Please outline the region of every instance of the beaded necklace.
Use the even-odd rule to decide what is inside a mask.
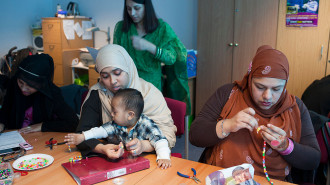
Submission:
[[[266,169],[265,161],[266,145],[266,141],[264,141],[263,148],[263,153],[262,151],[263,160],[262,158],[263,162],[262,160],[265,175],[269,183],[272,185],[274,184],[270,179]],[[258,134],[261,128],[262,127],[258,127],[257,130],[257,134]],[[273,144],[277,145],[280,143],[277,142]],[[275,139],[274,141],[276,141]]]
[[[74,163],[72,162],[77,162],[81,160],[82,160],[82,156],[76,156],[74,157],[69,159],[69,162]]]
[[[270,179],[267,172],[265,163],[265,159],[266,145],[266,141],[264,141],[263,150],[262,157],[263,155],[263,162],[262,160],[265,175],[270,184],[273,185],[274,184]]]

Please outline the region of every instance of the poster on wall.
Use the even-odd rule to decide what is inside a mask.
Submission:
[[[293,27],[316,27],[317,25],[318,20],[319,0],[287,0],[287,5],[286,22],[286,26]]]

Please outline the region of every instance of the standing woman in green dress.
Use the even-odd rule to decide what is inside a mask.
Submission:
[[[163,92],[164,96],[181,101],[185,102],[187,106],[187,114],[190,114],[191,110],[190,96],[189,92],[186,59],[187,61],[187,52],[185,47],[168,24],[161,19],[157,19],[151,0],[125,0],[125,3],[123,17],[123,21],[118,22],[115,27],[113,43],[123,46],[131,56],[137,68],[140,77],[156,86],[159,90]],[[164,69],[166,80],[162,82],[162,70],[161,63],[165,64]]]

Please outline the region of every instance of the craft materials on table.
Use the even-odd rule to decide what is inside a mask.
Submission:
[[[24,156],[26,154],[26,150],[22,148],[19,147],[20,149],[12,153],[6,154],[6,155],[2,157],[2,162],[7,162],[18,159],[20,157]]]
[[[47,167],[48,166],[54,161],[54,158],[52,156],[45,154],[31,154],[18,158],[15,162],[14,160],[13,167],[17,170],[35,170]]]
[[[177,172],[178,175],[182,177],[193,179],[196,183],[200,182],[201,184],[201,182],[196,176],[196,170],[193,168],[190,169],[193,171],[193,176],[189,176],[181,173],[179,172]]]
[[[150,168],[150,162],[148,159],[141,157],[136,157],[133,159],[128,158],[128,156],[124,154],[120,159],[116,160],[110,160],[105,158],[99,157],[89,157],[85,159],[82,159],[77,162],[71,162],[71,161],[61,164],[66,170],[74,179],[78,184],[93,184],[110,179],[112,179],[124,175],[132,173],[149,168]]]
[[[29,160],[25,160],[19,163],[18,169],[19,167],[21,170],[36,169],[42,168],[46,166],[47,165],[49,161],[47,159],[38,157],[36,158],[32,158]]]
[[[116,185],[120,185],[124,184],[125,180],[126,179],[121,178],[117,178],[113,180],[113,183]]]
[[[0,184],[3,185],[9,185],[13,183],[13,177],[14,179],[13,174],[14,174],[11,166],[10,163],[4,162],[5,163],[0,163]]]
[[[69,159],[69,162],[77,162],[83,159],[82,156],[76,156],[74,157]],[[85,159],[88,160],[88,158]]]
[[[52,139],[54,138],[50,138],[48,142],[47,140],[45,143],[47,148],[48,147],[49,147],[51,151],[53,149],[53,145],[57,143],[57,141],[55,140]]]
[[[10,132],[6,132],[1,134],[0,137],[0,150],[2,150],[12,148],[19,147],[19,144],[22,143],[26,142],[19,132],[17,131],[12,131]]]
[[[47,148],[48,147],[49,147],[51,151],[53,148],[53,146],[58,145],[62,145],[68,143],[66,142],[57,143],[57,141],[55,140],[52,139],[54,138],[50,138],[49,140],[45,142]]]
[[[19,173],[21,175],[19,176],[24,176],[28,175],[28,172],[26,171],[20,171],[14,170],[14,174]]]
[[[205,179],[205,184],[204,182],[202,183],[206,185],[223,184],[231,185],[236,184],[242,184],[257,185],[261,185],[253,179],[254,177],[254,171],[255,171],[252,165],[252,164],[247,163],[243,163],[243,164],[215,171],[208,175]]]

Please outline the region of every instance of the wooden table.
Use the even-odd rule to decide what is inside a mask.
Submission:
[[[26,155],[37,153],[47,154],[54,157],[54,162],[49,166],[40,170],[29,171],[28,176],[23,176],[18,179],[15,179],[14,184],[29,184],[33,185],[44,184],[50,185],[55,184],[77,184],[61,165],[63,163],[68,162],[70,158],[81,154],[73,148],[71,154],[68,150],[67,145],[54,146],[52,150],[45,146],[45,141],[48,141],[52,137],[58,142],[62,142],[66,133],[44,132],[36,132],[38,133],[22,134],[22,135],[35,149],[27,151]],[[222,168],[174,157],[171,158],[172,162],[172,167],[166,170],[159,169],[156,164],[156,156],[153,154],[147,154],[142,156],[150,160],[150,168],[142,171],[119,177],[125,180],[124,184],[128,185],[135,184],[147,185],[152,184],[168,184],[172,185],[179,184],[189,184],[196,185],[195,181],[185,178],[180,177],[177,175],[177,171],[187,174],[192,174],[191,167],[195,168],[197,172],[197,177],[203,182],[200,184],[205,184],[205,178],[211,173]],[[255,176],[254,179],[261,184],[269,184],[264,176]],[[112,179],[97,184],[114,184]],[[291,184],[281,181],[273,180],[274,184]]]

